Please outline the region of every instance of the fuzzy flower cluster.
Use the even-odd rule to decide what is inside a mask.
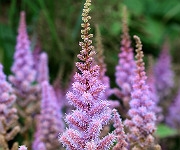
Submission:
[[[30,40],[28,39],[28,35],[26,30],[25,13],[26,12],[21,12],[20,19],[20,21],[18,31],[17,42],[15,50],[14,58],[14,62],[12,67],[11,70],[14,75],[9,76],[9,80],[12,84],[14,88],[14,92],[17,96],[20,99],[24,99],[23,103],[19,100],[17,101],[19,105],[24,106],[28,105],[28,102],[35,99],[34,93],[37,91],[37,87],[31,85],[35,82],[36,76],[36,72],[34,68],[33,57],[30,48]]]
[[[124,13],[122,23],[123,21],[122,29],[123,31],[121,43],[121,50],[118,56],[119,56],[119,61],[117,66],[116,67],[116,74],[115,72],[116,80],[116,84],[119,86],[120,90],[116,89],[115,88],[114,93],[120,100],[121,98],[124,102],[127,101],[127,104],[130,98],[130,93],[132,89],[132,85],[131,85],[134,72],[135,68],[135,64],[133,50],[131,46],[131,42],[130,37],[128,31],[129,30],[127,24],[127,15],[126,8],[124,8]]]
[[[84,30],[81,30],[83,42],[79,42],[82,49],[78,57],[81,61],[76,63],[77,68],[79,69],[79,73],[74,74],[74,82],[72,85],[72,91],[67,93],[67,97],[69,101],[76,109],[71,113],[66,116],[65,120],[69,127],[66,130],[60,137],[60,140],[65,147],[69,150],[108,150],[116,139],[116,135],[112,133],[100,138],[100,134],[103,129],[109,122],[112,118],[112,110],[108,106],[108,101],[101,98],[105,89],[105,87],[99,79],[99,71],[100,69],[98,65],[94,65],[94,61],[93,57],[95,53],[94,48],[91,44],[92,40],[89,39],[94,35],[88,33],[90,29],[89,19],[92,19],[88,14],[90,10],[89,6],[91,5],[91,0],[86,0],[83,11],[82,16],[83,23],[81,25]]]
[[[152,135],[154,132],[156,128],[155,127],[155,123],[156,119],[155,115],[153,111],[154,105],[154,103],[151,98],[149,88],[146,83],[146,78],[147,80],[146,74],[144,70],[145,70],[143,59],[142,45],[140,40],[139,37],[135,36],[134,37],[137,43],[136,47],[137,47],[136,51],[137,53],[136,57],[137,61],[136,62],[136,66],[135,77],[133,83],[133,89],[131,93],[132,98],[130,102],[130,109],[128,112],[130,119],[126,119],[125,124],[128,127],[129,133],[128,137],[131,144],[131,147],[135,147],[141,149],[147,149],[154,145],[154,139]]]
[[[155,69],[156,84],[158,93],[161,99],[168,95],[170,91],[174,84],[173,77],[174,79],[174,74],[171,68],[171,58],[169,52],[169,46],[167,42],[165,42],[163,46],[162,50],[155,66],[154,71]]]
[[[17,96],[17,100],[16,102],[18,109],[19,107],[18,112],[19,116],[22,121],[20,122],[21,128],[22,126],[20,133],[23,137],[26,142],[28,142],[26,144],[29,148],[30,144],[30,140],[29,138],[31,133],[28,131],[33,128],[33,124],[34,122],[33,118],[39,111],[39,99],[40,101],[39,94],[40,96],[39,87],[35,82],[36,82],[36,72],[33,60],[33,56],[31,52],[30,46],[30,42],[26,29],[25,12],[21,11],[18,32],[16,47],[15,46],[14,61],[11,70],[13,74],[9,76],[9,80],[12,84],[13,89],[13,93]]]
[[[174,101],[171,105],[169,109],[169,113],[167,117],[166,116],[166,120],[167,124],[176,129],[180,129],[180,116],[179,118],[180,114],[180,108],[179,110],[180,102],[180,88],[178,92],[178,93]]]
[[[13,93],[12,95],[12,88],[10,84],[6,81],[6,77],[4,73],[3,72],[3,67],[0,63],[0,148],[3,148],[4,150],[8,150],[10,149],[8,143],[11,140],[15,137],[20,130],[20,129],[17,122],[18,119],[17,112],[16,108],[13,108],[13,105],[16,99],[16,97]],[[14,148],[15,146],[15,142],[13,146]]]
[[[116,109],[113,109],[113,120],[114,124],[113,125],[115,129],[114,132],[117,137],[117,143],[113,148],[113,150],[127,150],[128,143],[126,142],[126,138],[127,138],[125,133],[123,129],[124,127],[124,126],[120,117]]]
[[[62,120],[62,116],[60,112],[56,97],[53,89],[46,80],[41,84],[42,92],[41,110],[41,114],[37,117],[37,127],[35,135],[35,139],[33,145],[33,150],[57,150],[60,146],[60,145],[58,141],[58,135],[60,132],[61,134],[64,129],[64,124]]]

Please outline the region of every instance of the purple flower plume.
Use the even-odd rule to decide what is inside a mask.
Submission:
[[[18,104],[24,107],[24,106],[28,105],[29,101],[34,100],[38,99],[37,98],[34,94],[37,90],[37,86],[35,86],[31,85],[35,82],[36,74],[36,70],[35,72],[32,54],[30,48],[30,43],[26,29],[25,14],[25,12],[21,12],[20,19],[20,21],[18,31],[17,42],[15,50],[14,58],[14,62],[12,67],[11,70],[14,75],[9,76],[9,79],[12,84],[14,88],[14,91],[18,98],[18,99],[22,99],[17,101]],[[21,101],[23,98],[23,102]]]
[[[113,109],[113,119],[114,125],[113,125],[115,129],[114,132],[116,134],[117,138],[117,143],[113,148],[112,150],[127,150],[127,145],[128,145],[126,141],[125,142],[126,136],[124,130],[123,131],[124,125],[122,123],[121,119],[116,109]]]
[[[16,102],[18,106],[18,112],[21,119],[22,117],[21,127],[22,125],[21,134],[25,140],[30,142],[29,137],[31,135],[26,135],[31,133],[27,131],[34,126],[33,125],[34,121],[33,118],[39,111],[39,103],[40,97],[39,99],[40,92],[39,87],[36,83],[35,85],[36,79],[36,71],[34,66],[33,57],[30,48],[30,42],[26,29],[25,14],[26,13],[22,11],[20,15],[20,19],[18,31],[17,41],[15,49],[14,57],[14,61],[11,70],[13,74],[9,76],[9,80],[12,84],[13,88],[13,93],[17,96],[17,100]],[[29,148],[30,143],[26,143],[26,144]]]
[[[61,134],[64,129],[64,125],[62,119],[62,115],[60,112],[56,97],[53,89],[49,84],[47,81],[44,81],[41,86],[42,86],[42,94],[41,109],[41,113],[37,118],[37,131],[35,135],[35,139],[33,145],[33,150],[39,150],[43,149],[50,150],[57,150],[60,146],[59,142],[58,141],[58,135],[60,132]]]
[[[154,146],[154,139],[152,135],[154,132],[156,128],[155,127],[155,123],[156,119],[155,115],[153,111],[154,106],[154,102],[152,101],[150,93],[149,88],[146,83],[146,78],[147,80],[146,74],[144,70],[145,70],[143,59],[142,45],[140,40],[139,37],[135,36],[134,37],[137,43],[136,48],[137,46],[136,53],[137,51],[136,60],[137,58],[136,65],[135,77],[132,84],[133,88],[131,95],[132,98],[130,102],[130,109],[128,112],[130,119],[126,119],[125,124],[127,127],[129,131],[129,138],[130,144],[132,147],[136,147],[144,149],[147,149],[153,146]]]
[[[124,8],[123,23],[123,27],[122,29],[123,31],[121,43],[121,51],[118,56],[119,56],[119,61],[117,66],[116,67],[116,74],[115,72],[116,79],[116,83],[119,87],[121,90],[118,92],[116,88],[114,95],[115,94],[118,98],[122,99],[125,99],[125,97],[128,97],[129,100],[130,94],[132,87],[131,82],[132,84],[132,79],[134,72],[135,68],[135,64],[133,50],[131,46],[131,42],[130,37],[128,31],[129,30],[127,24],[127,15],[126,8]],[[121,94],[117,94],[119,93],[123,93]]]
[[[0,104],[4,104],[8,107],[11,107],[14,103],[16,99],[16,96],[14,94],[10,94],[12,93],[12,88],[10,84],[6,81],[6,76],[3,72],[3,67],[0,63],[0,96],[1,94],[0,99]]]
[[[72,85],[72,90],[66,94],[70,104],[72,104],[76,109],[66,116],[65,120],[68,125],[68,127],[65,132],[61,135],[59,140],[61,141],[64,147],[69,150],[108,150],[116,139],[116,135],[113,133],[109,134],[100,139],[100,134],[102,130],[109,122],[112,118],[112,110],[108,106],[108,101],[103,99],[102,100],[102,95],[105,89],[105,87],[99,79],[99,73],[100,67],[97,65],[95,65],[93,57],[95,53],[94,48],[91,44],[92,40],[89,39],[94,35],[88,33],[90,29],[89,19],[92,19],[88,14],[90,10],[89,6],[91,5],[91,0],[86,0],[83,11],[82,16],[83,23],[81,25],[84,30],[81,30],[83,42],[79,42],[82,49],[78,57],[81,61],[76,63],[76,65],[79,70],[74,76],[74,82]]]
[[[173,87],[174,83],[173,79],[174,75],[174,74],[171,68],[171,57],[169,53],[169,46],[167,42],[165,42],[163,46],[162,50],[156,64],[154,69],[155,71],[156,84],[158,92],[159,95],[161,99],[168,95],[170,91],[171,88]]]
[[[167,124],[176,129],[180,129],[180,108],[179,110],[180,102],[180,88],[178,92],[178,93],[174,101],[169,108],[169,113],[167,117],[166,116],[166,120]]]
[[[3,72],[3,67],[0,63],[0,148],[9,150],[11,148],[8,146],[8,142],[14,138],[20,130],[19,126],[18,125],[18,119],[17,112],[16,108],[13,108],[13,105],[16,99],[16,97],[13,93],[12,95],[12,88],[10,84],[6,81],[6,76]],[[13,146],[15,144],[14,142]]]

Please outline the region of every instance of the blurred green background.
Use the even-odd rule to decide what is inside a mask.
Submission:
[[[63,77],[64,81],[68,80],[68,77],[71,73],[74,67],[74,61],[76,60],[76,56],[80,49],[78,44],[80,40],[80,34],[81,14],[84,0],[57,0],[53,1],[49,0],[0,0],[0,62],[3,63],[6,74],[9,74],[13,56],[16,39],[20,11],[24,10],[27,15],[27,28],[31,41],[32,49],[37,42],[40,42],[42,50],[47,52],[49,56],[49,65],[51,77],[51,82],[57,75],[59,70],[63,71]],[[118,61],[118,57],[120,42],[122,7],[126,5],[129,12],[128,20],[130,29],[130,34],[131,36],[135,34],[141,37],[143,44],[143,49],[146,54],[153,54],[156,58],[161,50],[161,46],[165,37],[167,37],[170,41],[171,49],[171,53],[173,56],[173,62],[178,64],[180,53],[180,30],[180,4],[179,0],[113,0],[109,1],[101,0],[94,0],[92,3],[92,9],[91,13],[92,19],[91,21],[92,33],[95,33],[95,24],[98,24],[102,35],[105,52],[105,60],[108,65],[108,70],[107,74],[114,79],[114,68]]]

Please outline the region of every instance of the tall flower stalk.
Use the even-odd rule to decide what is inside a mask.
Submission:
[[[129,34],[129,31],[127,23],[127,9],[125,6],[123,10],[122,27],[122,34],[121,39],[122,37],[121,43],[120,52],[118,56],[119,57],[119,61],[117,66],[116,67],[115,78],[116,76],[116,84],[117,84],[119,88],[116,88],[112,90],[114,91],[113,93],[121,100],[122,100],[123,107],[122,111],[124,111],[125,115],[126,115],[128,108],[129,110],[129,105],[130,95],[132,88],[132,80],[134,73],[135,67],[135,63],[134,58],[133,49],[131,46],[131,42]]]
[[[105,125],[107,125],[112,118],[112,110],[108,106],[108,101],[103,99],[102,100],[102,95],[105,89],[105,87],[99,79],[99,72],[100,68],[98,65],[94,65],[94,59],[93,57],[95,53],[94,48],[91,44],[92,44],[92,40],[90,38],[94,36],[91,34],[89,34],[90,26],[89,20],[92,18],[88,15],[90,10],[91,0],[86,0],[83,11],[82,16],[83,23],[81,25],[83,29],[81,30],[83,42],[79,42],[82,49],[77,57],[81,60],[75,64],[79,70],[74,76],[74,82],[72,85],[72,91],[67,93],[67,97],[69,101],[76,109],[71,113],[66,116],[65,120],[68,125],[68,127],[64,133],[60,136],[60,140],[66,149],[71,150],[108,150],[113,144],[116,139],[116,135],[112,133],[107,135],[102,138],[100,136],[101,131]]]
[[[133,89],[131,93],[132,98],[130,102],[130,110],[128,111],[129,119],[126,119],[125,124],[127,126],[129,133],[128,137],[129,139],[130,147],[134,150],[143,150],[148,149],[150,148],[155,150],[161,148],[157,145],[155,145],[155,140],[153,136],[153,132],[154,133],[156,129],[155,124],[156,119],[155,115],[153,111],[154,107],[154,103],[151,98],[151,94],[149,90],[149,88],[146,82],[147,77],[146,76],[144,64],[143,60],[143,56],[142,45],[140,40],[139,37],[135,36],[134,35],[134,39],[136,40],[136,48],[137,46],[136,53],[136,64],[135,77],[132,84]]]
[[[10,146],[9,148],[9,141],[13,140],[20,130],[20,126],[19,128],[18,123],[17,109],[13,107],[16,97],[13,93],[12,95],[12,88],[10,84],[6,81],[6,77],[4,73],[3,72],[3,67],[0,63],[0,150],[1,148],[4,150],[16,150],[18,147],[18,143],[13,143],[12,149]]]
[[[21,124],[22,126],[21,133],[25,139],[26,143],[27,146],[30,140],[29,137],[31,133],[29,129],[32,128],[33,124],[33,117],[39,110],[38,99],[38,95],[39,89],[37,85],[35,85],[36,73],[36,69],[35,71],[34,66],[33,57],[30,48],[30,41],[26,30],[25,13],[26,12],[21,12],[20,17],[20,19],[18,31],[17,42],[15,50],[14,58],[14,62],[12,67],[11,70],[13,74],[9,76],[9,81],[12,83],[13,87],[13,92],[17,97],[17,101],[16,101],[18,109],[18,112],[23,121]]]
[[[62,120],[62,115],[60,112],[59,107],[55,93],[52,86],[49,85],[48,81],[44,81],[41,83],[42,93],[41,108],[41,112],[39,116],[37,116],[37,127],[35,135],[35,139],[33,143],[33,150],[58,150],[60,147],[60,145],[58,141],[58,137],[59,133],[62,133],[64,129],[64,124]]]

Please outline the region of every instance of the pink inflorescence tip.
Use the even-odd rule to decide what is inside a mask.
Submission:
[[[14,55],[14,62],[12,67],[11,70],[14,75],[9,76],[9,79],[10,81],[17,90],[18,95],[22,95],[22,93],[29,91],[32,84],[35,80],[36,76],[36,72],[34,68],[34,64],[32,54],[30,48],[30,43],[26,29],[25,14],[25,12],[21,12],[20,21],[18,31],[17,41],[15,54]]]

